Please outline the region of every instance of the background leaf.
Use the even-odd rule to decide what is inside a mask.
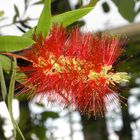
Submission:
[[[16,51],[24,49],[32,45],[34,42],[32,39],[23,37],[15,36],[0,36],[0,51],[3,52],[12,51]]]
[[[41,119],[44,121],[49,118],[51,118],[55,119],[59,117],[59,114],[55,112],[49,111],[44,111],[46,112],[42,112],[41,115]]]
[[[45,3],[45,0],[41,0],[39,1],[34,3],[34,5],[42,4]]]
[[[34,5],[43,4],[45,3],[45,0],[41,0],[39,1],[34,3]],[[51,2],[58,1],[56,0],[51,0]]]
[[[45,4],[42,12],[39,19],[36,30],[37,35],[38,35],[42,34],[44,38],[45,36],[46,38],[46,36],[49,31],[51,27],[51,22],[52,24],[51,19],[51,0],[45,0]]]
[[[14,8],[17,18],[19,15],[19,11],[17,6],[15,5],[14,4]]]
[[[0,9],[0,17],[4,15],[4,11],[1,11]]]
[[[113,1],[116,5],[117,6],[120,13],[125,19],[131,22],[133,21],[137,13],[136,14],[134,7],[135,9],[135,1],[133,0],[113,0]]]

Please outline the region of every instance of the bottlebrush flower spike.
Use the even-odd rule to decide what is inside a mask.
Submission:
[[[88,33],[86,34],[80,33],[79,29],[74,29],[68,34],[64,28],[54,25],[49,35],[44,39],[40,35],[39,40],[35,38],[36,44],[33,45],[31,49],[25,50],[22,56],[14,56],[17,57],[22,58],[31,62],[30,65],[20,67],[21,72],[24,72],[27,76],[27,80],[23,83],[27,89],[28,92],[31,88],[34,91],[35,95],[41,94],[47,96],[49,101],[54,100],[60,103],[67,105],[71,104],[78,110],[81,112],[95,115],[99,113],[103,114],[105,107],[104,98],[110,94],[114,95],[113,98],[114,101],[119,99],[112,93],[116,92],[117,84],[128,81],[130,76],[125,72],[117,72],[113,69],[113,65],[124,49],[123,44],[125,43],[116,37],[104,35],[101,36]],[[26,92],[25,87],[22,92]]]

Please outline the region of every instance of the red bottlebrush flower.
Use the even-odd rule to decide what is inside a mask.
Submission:
[[[104,98],[113,93],[116,88],[117,84],[123,82],[127,82],[129,78],[128,74],[124,72],[114,72],[113,65],[124,49],[122,46],[124,42],[119,39],[120,38],[104,35],[101,36],[88,33],[86,34],[81,33],[78,29],[73,29],[71,33],[67,34],[66,30],[63,27],[53,26],[52,30],[51,30],[49,35],[44,39],[40,36],[40,38],[36,39],[36,44],[33,45],[31,49],[25,50],[22,56],[15,56],[21,58],[22,58],[31,62],[30,65],[20,67],[21,72],[23,72],[27,75],[27,79],[23,84],[27,87],[27,91],[31,89],[36,93],[35,95],[41,94],[47,96],[49,100],[53,100],[65,103],[65,105],[71,104],[72,105],[81,112],[95,115],[99,113],[103,114],[105,107]],[[113,101],[117,98],[114,93]],[[25,89],[22,90],[25,92]]]

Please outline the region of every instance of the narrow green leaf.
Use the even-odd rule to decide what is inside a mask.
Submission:
[[[14,17],[13,15],[13,23],[15,23],[17,19],[17,18],[16,14]]]
[[[16,51],[21,50],[27,48],[33,44],[34,43],[35,43],[32,39],[18,36],[0,36],[0,51],[3,52],[12,51]]]
[[[61,24],[66,27],[69,25],[70,25],[75,22],[79,19],[81,18],[90,12],[93,8],[94,7],[87,7],[89,8],[84,8],[80,9],[67,12],[61,14],[56,16],[52,17],[52,21],[53,23],[57,23],[57,24],[61,25]],[[25,37],[32,37],[33,33],[35,30],[35,28],[33,28],[31,29],[24,34],[22,35]]]
[[[33,5],[35,5],[44,4],[45,2],[45,0],[40,0],[37,2],[33,3]],[[56,1],[57,0],[51,0],[52,3]]]
[[[45,1],[46,0],[41,0],[39,1],[34,3],[33,5],[43,4]]]
[[[51,14],[51,0],[45,0],[45,2],[44,7],[39,19],[36,30],[37,35],[38,35],[42,34],[44,38],[45,36],[46,38],[46,36],[48,33],[51,27],[52,22],[51,19],[52,21]]]
[[[53,17],[53,22],[58,24],[61,25],[61,24],[65,27],[69,26],[70,25],[87,14],[94,8],[92,7],[87,7],[89,8],[84,8],[80,9],[67,12],[63,13],[64,14],[60,14],[58,15]]]
[[[15,82],[16,76],[16,59],[14,59],[12,70],[11,80],[10,83],[8,95],[8,108],[11,120],[13,125],[14,130],[14,134],[16,138],[16,129],[21,136],[23,140],[25,140],[25,139],[22,133],[15,120],[14,119],[13,114],[12,103],[14,95]]]
[[[15,5],[14,4],[14,9],[17,17],[19,17],[19,11],[17,6]]]
[[[8,108],[11,120],[14,130],[14,134],[16,138],[16,128],[14,119],[13,115],[12,104],[14,93],[15,80],[16,72],[15,68],[16,64],[14,63],[13,62],[13,66],[11,78],[9,89],[8,96]]]
[[[4,102],[6,100],[7,92],[6,85],[3,72],[2,67],[0,62],[0,77],[1,89],[2,95]]]

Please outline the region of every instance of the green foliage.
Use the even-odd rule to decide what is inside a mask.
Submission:
[[[81,18],[87,14],[94,8],[91,7],[87,7],[89,8],[83,8],[76,10],[71,11],[60,14],[56,16],[52,17],[52,21],[53,23],[57,23],[59,25],[64,25],[62,26],[66,27],[77,21],[77,20]],[[25,37],[30,37],[32,36],[35,29],[36,28],[33,28],[24,34],[22,35]]]
[[[35,28],[32,28],[26,32],[21,36],[25,37],[32,38],[34,34],[35,30]]]
[[[137,13],[136,13],[134,8],[135,6],[135,1],[133,0],[113,0],[113,1],[116,5],[117,6],[120,13],[125,19],[131,22],[133,21]]]
[[[45,0],[39,0],[39,1],[34,3],[34,5],[43,4],[45,3]],[[56,0],[51,0],[52,4],[54,1],[58,1]]]
[[[41,0],[39,1],[34,3],[34,5],[43,4],[45,3],[45,0]]]
[[[34,132],[39,139],[42,140],[47,140],[46,135],[46,128],[43,126],[35,126],[34,128]]]
[[[71,11],[63,13],[64,14],[60,14],[58,15],[53,17],[53,22],[58,24],[59,25],[64,25],[62,26],[66,27],[70,25],[87,14],[94,8],[90,7],[87,7],[89,8],[83,8],[76,10]]]
[[[0,52],[15,51],[21,50],[27,48],[33,44],[34,43],[35,43],[32,39],[23,37],[15,36],[0,36]]]
[[[45,4],[42,12],[39,19],[36,30],[36,34],[38,35],[42,34],[44,38],[45,36],[46,38],[46,36],[48,33],[51,27],[52,22],[51,19],[52,19],[51,16],[51,0],[45,0]]]
[[[140,69],[140,64],[139,66],[140,62],[140,46],[139,42],[134,43],[130,42],[127,46],[126,49],[127,49],[125,53],[123,54],[128,57],[128,60],[124,61],[126,62],[120,66],[119,69],[121,69],[121,71],[128,71],[130,73],[136,74],[135,77],[134,77],[135,79],[138,75],[137,74],[138,74]]]

